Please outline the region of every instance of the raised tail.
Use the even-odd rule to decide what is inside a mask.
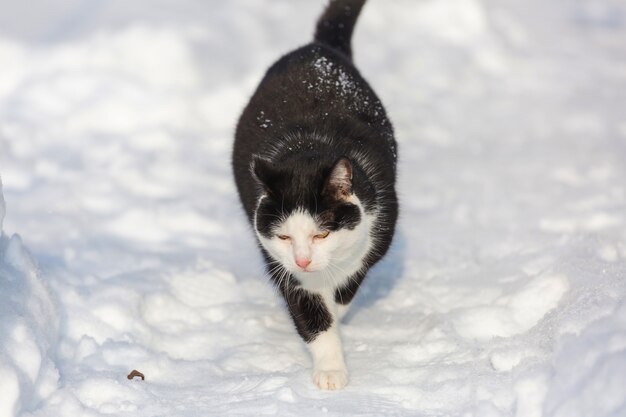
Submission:
[[[352,54],[351,47],[351,39],[354,27],[365,0],[330,0],[330,1],[323,14],[319,19],[317,23],[315,35],[315,40],[338,50],[351,58]]]

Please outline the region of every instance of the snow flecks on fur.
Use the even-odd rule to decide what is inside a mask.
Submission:
[[[321,56],[313,62],[313,67],[317,75],[315,84],[312,84],[307,81],[309,89],[316,89],[330,91],[334,91],[336,96],[340,99],[344,99],[348,104],[348,109],[356,111],[367,111],[376,116],[383,111],[382,105],[379,101],[370,99],[356,84],[348,72],[343,69],[341,65],[328,59],[326,56]]]

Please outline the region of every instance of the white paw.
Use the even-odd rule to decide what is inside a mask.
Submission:
[[[313,381],[320,389],[325,390],[338,390],[343,388],[347,385],[348,379],[348,375],[347,370],[343,369],[341,370],[318,370],[314,371],[313,376]]]

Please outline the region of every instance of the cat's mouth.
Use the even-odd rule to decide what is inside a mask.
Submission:
[[[309,265],[305,267],[296,266],[296,271],[300,273],[312,273],[317,272],[321,269],[320,268],[316,266],[311,266]]]

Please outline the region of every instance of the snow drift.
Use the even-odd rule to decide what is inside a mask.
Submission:
[[[0,417],[20,416],[20,412],[34,409],[57,388],[59,376],[53,358],[58,328],[56,312],[47,288],[41,280],[35,263],[22,244],[20,237],[16,234],[9,238],[2,232],[0,239],[0,338],[0,389],[2,396],[0,403]],[[0,180],[0,231],[5,215],[5,204]]]

